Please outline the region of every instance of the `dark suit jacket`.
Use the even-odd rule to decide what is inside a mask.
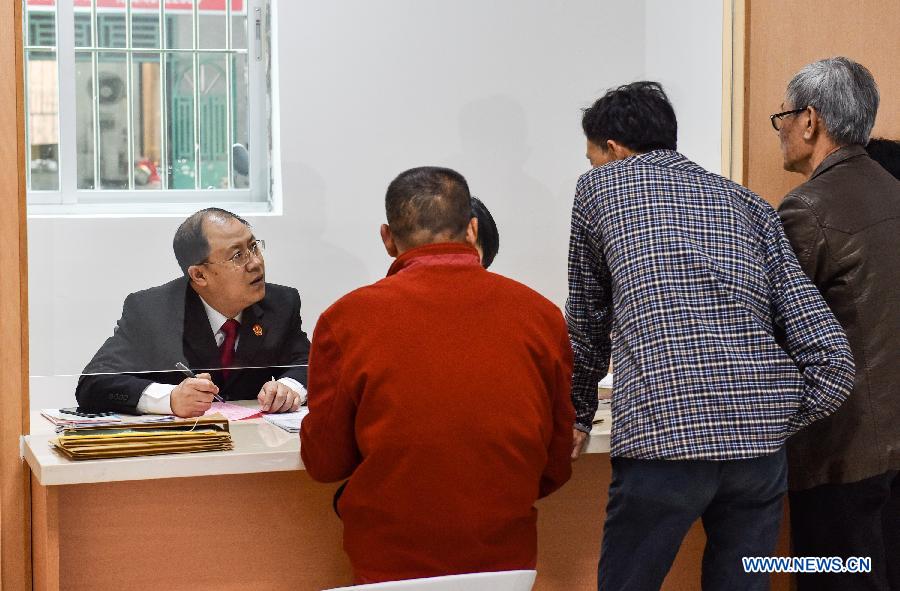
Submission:
[[[113,334],[103,345],[84,370],[85,374],[111,373],[116,375],[83,375],[79,380],[75,396],[80,406],[94,410],[134,413],[142,392],[152,382],[179,384],[186,376],[174,368],[179,360],[197,373],[219,366],[219,352],[202,301],[183,276],[160,286],[130,294],[125,300],[122,315]],[[256,397],[263,384],[271,378],[291,377],[306,386],[309,341],[301,326],[300,299],[297,289],[267,283],[265,299],[243,310],[238,343],[232,366],[249,369],[231,370],[226,380],[220,371],[210,372],[224,399],[251,399]],[[303,364],[301,368],[272,367]]]

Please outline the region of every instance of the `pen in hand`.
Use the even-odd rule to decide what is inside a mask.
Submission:
[[[175,365],[176,368],[188,377],[195,378],[196,374],[182,362],[178,361]],[[223,398],[217,394],[214,394],[214,398],[216,401],[224,403],[225,402]]]

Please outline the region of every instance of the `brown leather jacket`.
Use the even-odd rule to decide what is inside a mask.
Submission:
[[[809,180],[788,194],[778,210],[788,237],[806,274],[811,278],[846,331],[856,364],[856,378],[851,396],[834,414],[809,426],[788,441],[790,487],[797,491],[822,484],[854,482],[900,468],[900,182],[867,155],[861,145],[845,146],[829,155],[815,170]]]

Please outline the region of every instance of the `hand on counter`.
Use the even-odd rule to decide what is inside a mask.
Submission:
[[[589,434],[574,428],[573,429],[573,446],[571,456],[572,461],[577,460],[584,448]]]
[[[272,413],[292,412],[298,410],[301,404],[301,398],[299,394],[283,383],[274,380],[265,383],[257,396],[262,411]]]
[[[212,381],[209,373],[202,373],[184,380],[172,390],[170,400],[171,410],[174,415],[184,418],[201,417],[210,407],[213,400],[219,389]]]

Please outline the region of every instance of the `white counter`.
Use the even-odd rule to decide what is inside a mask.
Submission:
[[[24,456],[40,485],[47,486],[137,480],[303,470],[300,454],[299,435],[285,432],[262,419],[251,419],[230,423],[234,449],[230,451],[76,461],[69,460],[52,448],[50,440],[56,437],[52,425],[37,413],[32,414],[32,434],[24,437]],[[610,419],[608,406],[601,405],[585,453],[609,453]],[[257,401],[240,401],[245,406],[255,405]]]

